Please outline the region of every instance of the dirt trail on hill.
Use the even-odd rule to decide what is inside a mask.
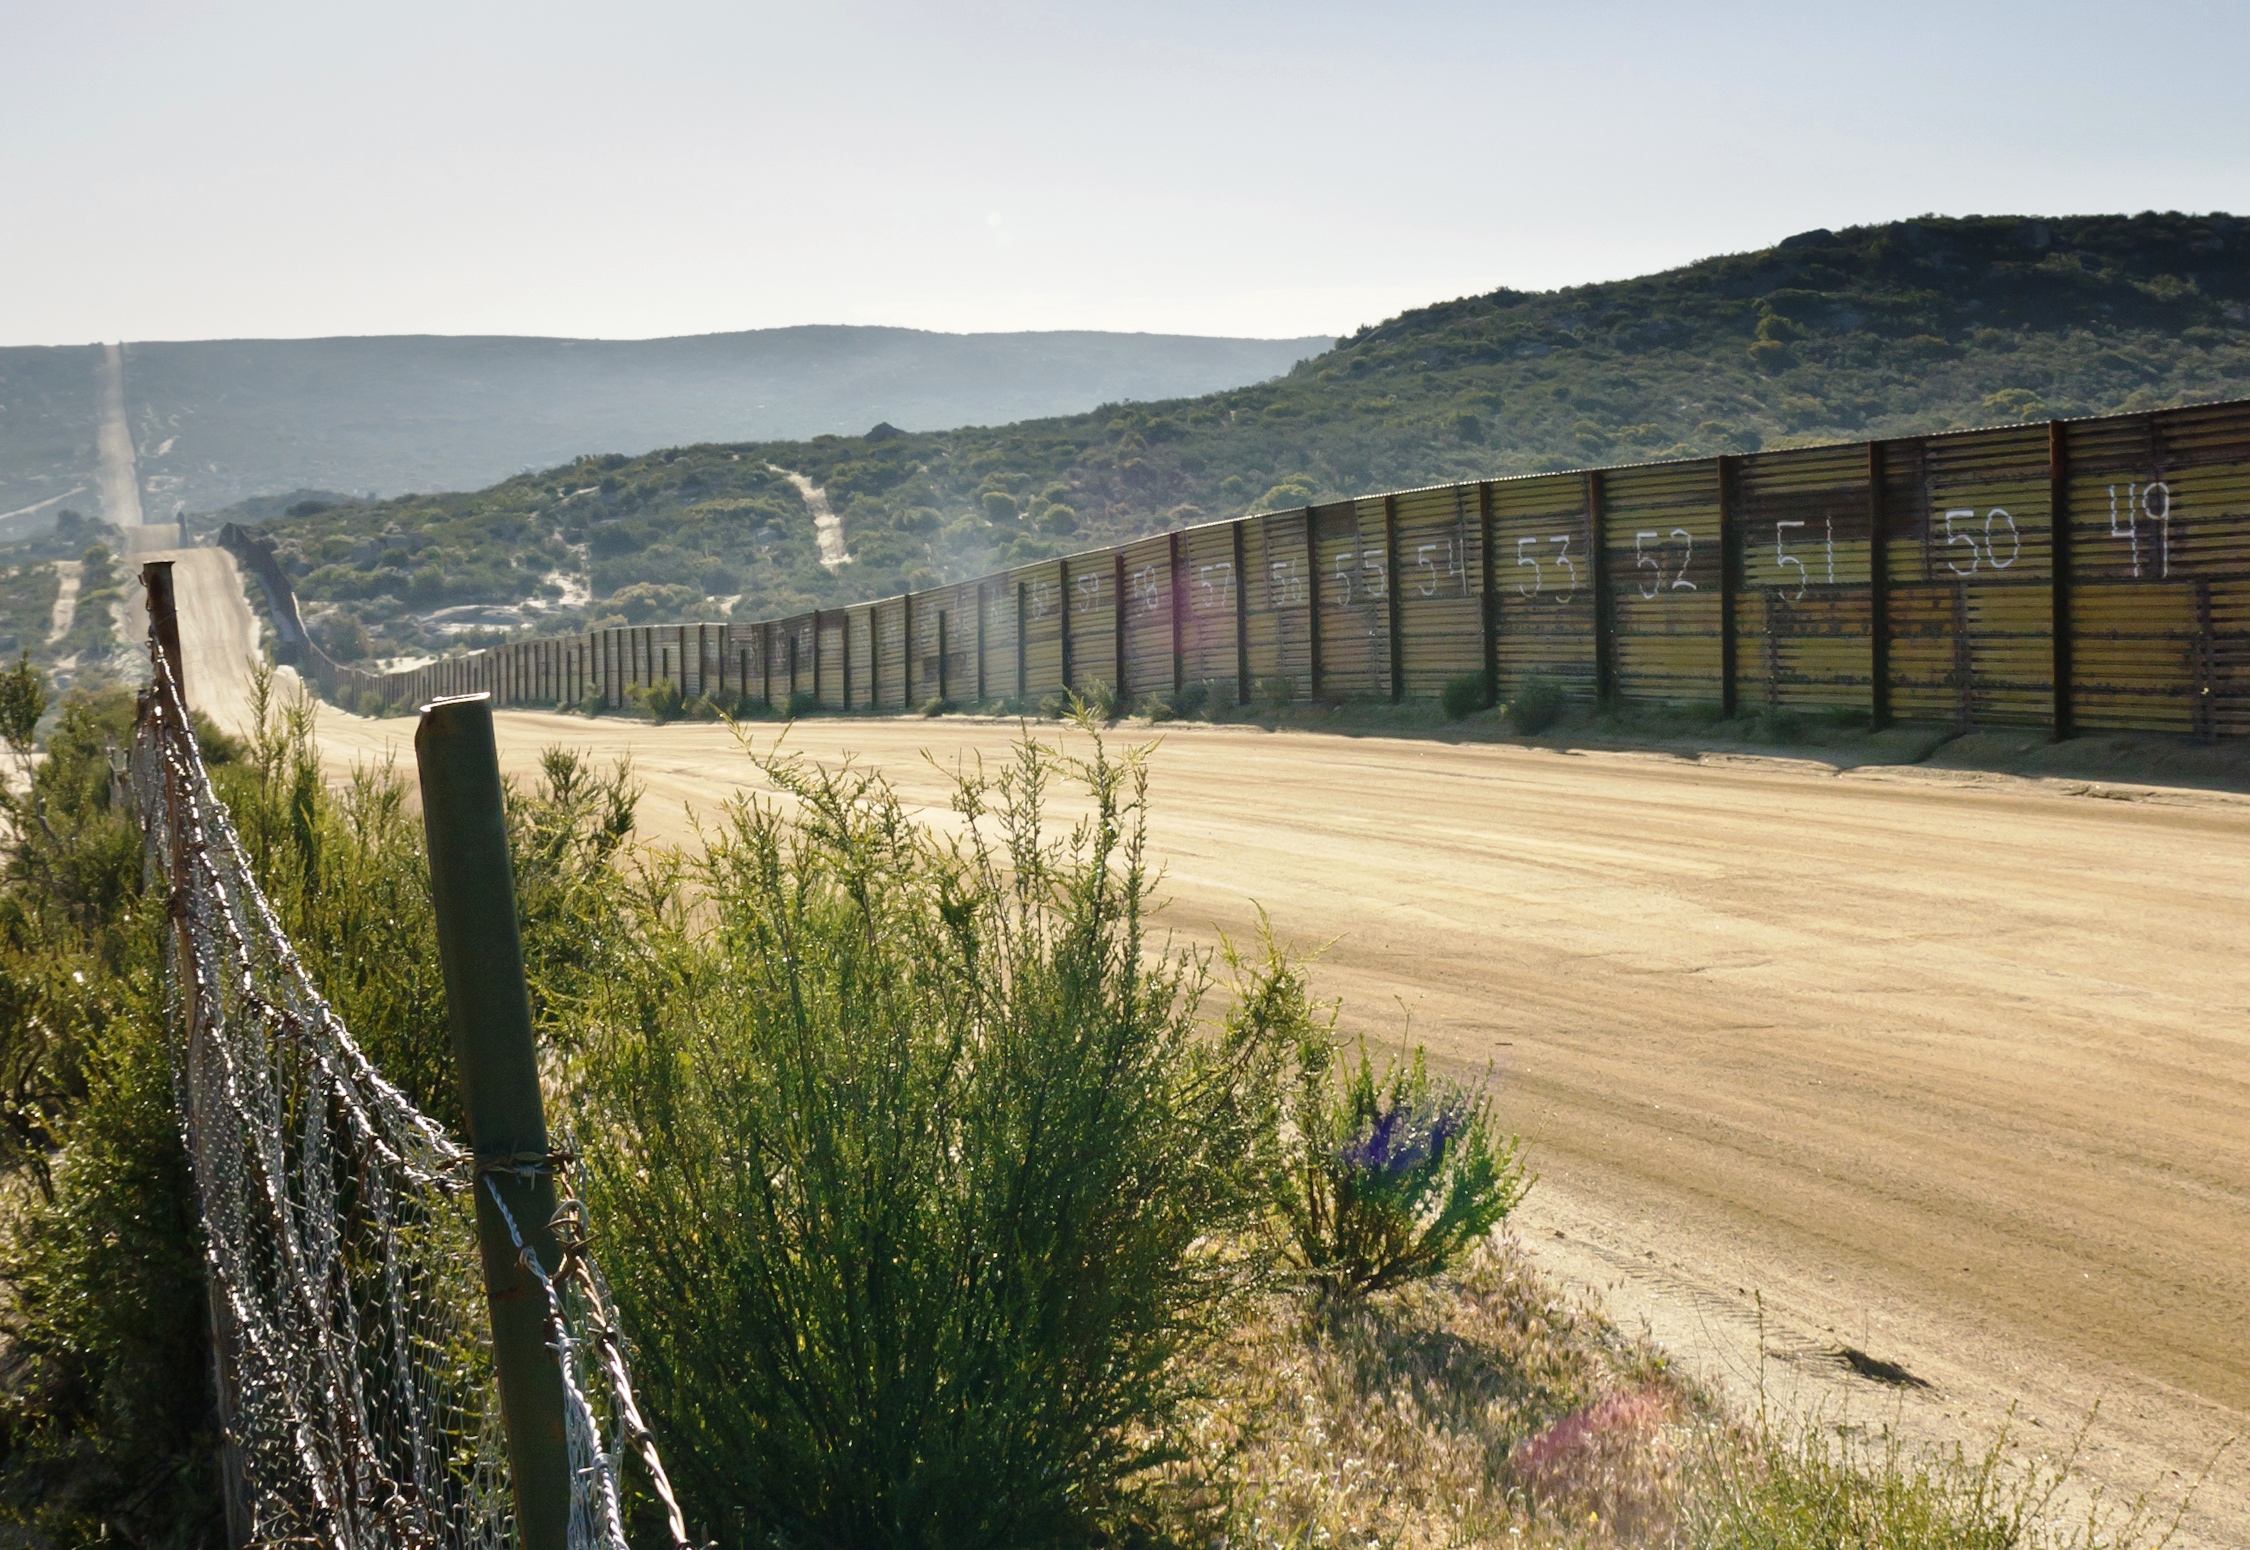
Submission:
[[[2124,789],[1878,765],[1849,771],[1777,758],[1571,752],[1182,726],[1153,752],[1153,847],[1166,866],[1167,922],[1194,941],[1251,933],[1261,903],[1285,939],[1327,946],[1315,976],[1355,1029],[1394,1040],[1403,1020],[1450,1065],[1494,1069],[1504,1118],[1528,1137],[1542,1179],[1514,1227],[1542,1261],[1738,1396],[1762,1382],[1783,1403],[1981,1448],[2014,1401],[2019,1446],[2058,1451],[2099,1400],[2083,1468],[2112,1493],[2176,1492],[2250,1415],[2250,799],[2223,793]],[[752,774],[724,729],[501,713],[503,763],[527,780],[551,743],[635,758],[649,836],[681,842]],[[948,719],[805,722],[788,745],[823,760],[855,752],[944,822],[942,764],[1006,753],[1015,725]],[[2250,1544],[2250,1467],[2230,1455],[2201,1496],[2180,1544]],[[412,723],[322,713],[322,739],[337,765],[394,752],[410,775]],[[193,655],[190,691],[240,703]],[[1864,1377],[1869,1372],[1891,1363],[1925,1387]]]

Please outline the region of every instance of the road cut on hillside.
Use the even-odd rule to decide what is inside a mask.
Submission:
[[[1492,1073],[1504,1119],[1527,1137],[1541,1180],[1512,1227],[1546,1264],[1725,1389],[1839,1419],[1982,1447],[2016,1404],[2012,1436],[2023,1451],[2061,1452],[2099,1402],[2079,1465],[2112,1495],[2177,1493],[2250,1414],[2250,798],[2200,792],[2084,786],[1898,766],[1848,770],[1787,759],[1592,752],[1205,726],[1112,731],[1112,747],[1151,742],[1151,846],[1164,868],[1165,922],[1191,944],[1254,934],[1261,907],[1284,940],[1318,950],[1317,986],[1342,1001],[1345,1029],[1394,1044],[1406,1029],[1453,1069]],[[543,748],[561,743],[635,761],[647,838],[689,844],[724,801],[762,784],[728,729],[506,711],[496,716],[505,767],[528,782]],[[856,755],[942,823],[952,766],[1007,756],[1017,724],[951,719],[815,719],[787,729],[784,746],[823,761]],[[2201,1491],[2180,1544],[2250,1544],[2250,1468],[2231,1456]],[[322,712],[322,744],[336,766],[390,756],[410,775],[412,723]],[[190,644],[190,680],[224,708],[241,697],[215,681],[224,649]],[[212,602],[191,615],[232,641],[215,577]],[[1082,751],[1085,736],[1048,726],[1036,735]]]

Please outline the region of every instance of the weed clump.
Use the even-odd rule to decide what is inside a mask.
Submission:
[[[1322,1029],[1315,1030],[1300,1046],[1290,1181],[1280,1197],[1295,1256],[1310,1283],[1335,1294],[1358,1296],[1439,1274],[1457,1263],[1519,1203],[1530,1186],[1517,1139],[1498,1133],[1488,1091],[1454,1079],[1432,1079],[1420,1048],[1392,1057],[1379,1077],[1362,1040],[1355,1061],[1338,1061]]]
[[[1440,693],[1440,707],[1449,719],[1458,721],[1485,707],[1489,699],[1489,680],[1486,673],[1480,672],[1457,675],[1447,680]]]
[[[1149,698],[1148,711],[1151,720],[1159,721],[1192,719],[1206,714],[1213,698],[1209,681],[1194,681],[1186,684],[1175,690],[1161,692]]]
[[[1550,680],[1534,675],[1525,680],[1508,702],[1506,714],[1511,726],[1519,735],[1533,736],[1553,726],[1566,707],[1562,690]]]

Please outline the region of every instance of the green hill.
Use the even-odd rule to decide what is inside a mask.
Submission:
[[[996,427],[667,450],[637,459],[593,458],[466,495],[297,507],[270,526],[312,609],[333,608],[336,645],[359,644],[345,611],[376,627],[370,650],[434,644],[437,626],[558,629],[595,619],[707,613],[726,596],[749,618],[874,596],[1174,525],[1370,490],[1474,477],[2153,407],[2250,393],[2250,221],[2226,215],[1927,219],[1795,236],[1767,250],[1715,258],[1653,276],[1537,294],[1502,291],[1425,308],[1361,331],[1268,384]],[[852,564],[820,566],[808,506],[779,469],[810,479],[840,516]]]

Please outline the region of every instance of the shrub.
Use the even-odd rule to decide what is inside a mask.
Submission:
[[[1254,687],[1255,696],[1262,707],[1269,712],[1276,714],[1286,711],[1297,699],[1295,678],[1285,675],[1275,675],[1257,681]]]
[[[1162,692],[1150,698],[1149,708],[1151,720],[1189,719],[1205,714],[1211,699],[1210,685],[1206,680],[1186,683],[1176,690]]]
[[[1440,704],[1445,715],[1451,720],[1459,720],[1485,707],[1488,701],[1489,681],[1485,672],[1457,675],[1447,680],[1441,691]]]
[[[1322,1027],[1301,1040],[1292,1165],[1281,1199],[1296,1255],[1311,1282],[1337,1294],[1357,1295],[1442,1273],[1472,1248],[1520,1201],[1529,1185],[1517,1139],[1498,1135],[1487,1090],[1429,1075],[1421,1048],[1391,1060],[1379,1079],[1362,1040],[1356,1063],[1337,1061]]]
[[[577,712],[588,717],[596,717],[602,715],[607,709],[606,696],[600,691],[593,691],[585,695],[576,705]]]
[[[919,707],[919,714],[925,717],[934,717],[951,713],[956,709],[954,702],[942,696],[932,696]]]
[[[1531,736],[1546,730],[1560,718],[1566,703],[1560,687],[1545,678],[1534,675],[1526,679],[1508,703],[1507,714],[1510,724],[1519,735]]]
[[[1266,1194],[1285,1040],[1252,988],[1221,1030],[1198,1025],[1202,965],[1143,939],[1142,768],[1097,753],[1079,765],[1093,813],[1059,842],[1040,828],[1045,789],[1060,758],[1025,742],[1001,774],[964,780],[953,805],[969,823],[950,841],[916,823],[877,776],[783,760],[760,763],[789,803],[735,802],[702,861],[688,862],[706,920],[649,933],[644,972],[594,1005],[588,1051],[575,1068],[589,1202],[620,1250],[607,1263],[635,1350],[636,1377],[692,1516],[732,1544],[1017,1546],[1086,1543],[1125,1514],[1194,1378],[1184,1352],[1231,1320]]]
[[[806,690],[797,690],[790,693],[782,713],[790,720],[801,719],[819,711],[821,707],[817,696]]]
[[[1122,707],[1114,688],[1105,681],[1095,680],[1079,688],[1059,690],[1043,696],[1038,705],[1039,714],[1047,719],[1066,720],[1088,720],[1097,724],[1107,725],[1115,721]]]
[[[1804,739],[1809,727],[1808,718],[1800,711],[1778,707],[1768,709],[1759,715],[1755,724],[1755,733],[1759,741],[1785,745],[1798,743]]]
[[[659,679],[650,686],[635,686],[629,691],[630,697],[648,713],[652,719],[661,724],[680,719],[686,704],[685,697],[679,685],[668,677]]]

